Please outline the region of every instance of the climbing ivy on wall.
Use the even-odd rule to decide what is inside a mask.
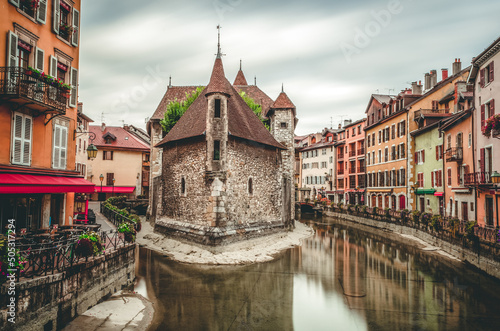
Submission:
[[[186,93],[186,100],[180,102],[177,100],[170,102],[167,107],[164,117],[160,122],[162,128],[165,133],[168,133],[173,127],[185,112],[201,93],[204,89],[204,87],[199,87],[191,93]]]

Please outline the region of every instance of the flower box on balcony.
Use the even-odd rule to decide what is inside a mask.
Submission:
[[[485,123],[484,127],[482,127],[482,131],[483,135],[487,136],[488,138],[492,133],[493,137],[498,137],[500,134],[500,114],[496,114],[487,119]]]

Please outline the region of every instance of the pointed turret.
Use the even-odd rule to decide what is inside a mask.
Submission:
[[[242,66],[241,61],[240,59],[240,68],[234,81],[233,85],[236,86],[247,86],[248,84],[242,70]]]
[[[210,81],[205,90],[205,95],[208,95],[212,93],[222,93],[230,96],[232,89],[230,82],[226,79],[222,62],[221,58],[217,57],[215,61]]]
[[[296,108],[285,92],[282,89],[282,91],[276,100],[271,108],[276,109],[294,109]]]

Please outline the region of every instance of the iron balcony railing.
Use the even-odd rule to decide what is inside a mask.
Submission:
[[[364,155],[365,153],[365,149],[363,148],[359,149],[358,150],[357,155],[360,156]]]
[[[337,172],[338,175],[343,175],[344,174],[344,170],[343,169],[339,169]]]
[[[337,160],[339,160],[339,161],[344,159],[344,157],[343,153],[341,154],[337,154]]]
[[[478,172],[474,173],[468,173],[464,175],[464,185],[467,186],[491,185],[492,184],[491,174],[488,172]]]
[[[353,150],[349,151],[349,157],[353,157],[356,156],[356,150]]]
[[[365,172],[365,167],[363,166],[359,167],[358,168],[358,173],[362,173]]]
[[[356,173],[356,168],[354,167],[350,167],[349,169],[349,173],[352,173],[350,174],[355,173]]]
[[[447,149],[445,153],[447,163],[448,162],[461,162],[463,159],[463,151],[462,147],[453,147],[455,148],[451,148]]]
[[[67,95],[65,91],[59,87],[52,86],[41,79],[28,75],[26,69],[19,67],[0,67],[0,98],[24,104],[28,108],[43,111],[55,111],[65,114],[67,102]]]

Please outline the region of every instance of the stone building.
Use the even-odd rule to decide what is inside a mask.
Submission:
[[[213,69],[209,84],[170,131],[156,146],[161,148],[161,176],[154,178],[156,203],[150,210],[157,232],[184,238],[207,245],[217,245],[279,231],[289,226],[294,217],[294,207],[292,203],[295,152],[293,143],[294,131],[297,122],[294,106],[284,91],[264,112],[269,120],[271,131],[270,133],[237,92],[236,88],[247,81],[238,76],[234,86],[226,79],[219,50]]]

